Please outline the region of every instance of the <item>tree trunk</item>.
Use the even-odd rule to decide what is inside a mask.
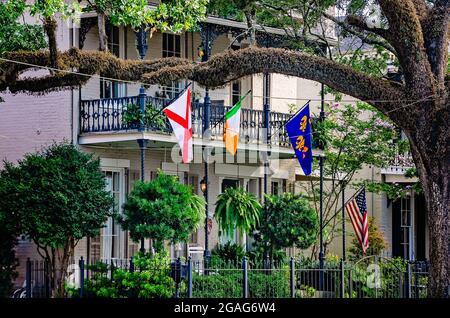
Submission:
[[[450,121],[450,110],[444,99],[437,99],[434,105],[430,103],[429,112],[424,112],[416,122],[417,129],[408,132],[412,152],[426,200],[428,229],[429,229],[429,255],[431,266],[429,276],[428,291],[430,297],[449,297],[450,279],[450,158],[450,133],[447,126]]]
[[[56,32],[57,24],[56,20],[50,17],[45,19],[43,24],[45,32],[48,38],[49,53],[50,59],[50,67],[57,68],[58,64],[57,58],[57,49]]]
[[[445,164],[437,165],[431,169],[432,176],[426,182],[426,184],[422,184],[427,203],[428,217],[429,240],[432,247],[430,250],[430,260],[431,264],[428,289],[430,297],[449,297],[450,275],[450,243],[449,208],[450,202],[449,198],[450,170],[448,162]]]
[[[98,25],[99,45],[99,50],[102,51],[108,51],[108,38],[106,34],[106,24],[105,26],[106,21],[106,17],[104,13],[99,12],[98,15]]]
[[[253,16],[251,11],[247,10],[243,13],[245,13],[245,16],[247,24],[247,28],[249,32],[249,41],[251,46],[255,46],[256,44],[256,31],[254,27],[254,21]]]

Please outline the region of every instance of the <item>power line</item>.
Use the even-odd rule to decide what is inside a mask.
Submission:
[[[138,81],[125,80],[114,78],[101,76],[96,74],[90,74],[78,72],[74,71],[55,68],[47,66],[43,66],[35,64],[19,61],[4,58],[0,57],[0,60],[11,63],[14,63],[29,66],[34,68],[38,68],[45,69],[50,71],[61,72],[93,78],[97,78],[105,80],[137,85],[142,85],[148,87],[159,85],[160,86],[165,86],[158,84],[149,84]],[[402,100],[397,99],[393,100],[365,100],[362,102],[383,103],[421,102],[429,100],[428,98],[434,99],[435,94],[423,99],[406,99]],[[319,98],[314,99],[314,98],[285,97],[279,96],[270,96],[269,99],[271,100],[275,99],[280,100],[303,101],[310,101],[319,102],[323,100]],[[332,103],[347,102],[352,103],[362,101],[357,99],[342,99],[337,101],[336,99],[325,99],[324,102],[334,102]],[[223,95],[229,97],[231,94],[219,92],[212,90],[210,95]],[[404,105],[400,107],[395,109],[388,112],[389,113],[398,109],[403,108],[410,105]],[[252,95],[252,97],[261,98],[265,98],[261,95]]]

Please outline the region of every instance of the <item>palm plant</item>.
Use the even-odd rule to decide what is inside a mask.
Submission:
[[[240,229],[241,235],[244,233],[249,233],[259,226],[262,207],[255,196],[251,193],[245,191],[241,188],[229,188],[219,195],[216,204],[215,213],[215,217],[219,224],[219,228],[227,235],[232,235],[235,229]]]

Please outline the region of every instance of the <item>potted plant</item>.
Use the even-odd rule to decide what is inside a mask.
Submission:
[[[166,118],[162,112],[153,105],[147,102],[144,115],[143,113],[142,115],[139,105],[135,104],[128,104],[126,109],[123,114],[122,119],[123,125],[130,129],[136,129],[140,127],[141,122],[146,129],[164,131],[167,126],[167,122]]]

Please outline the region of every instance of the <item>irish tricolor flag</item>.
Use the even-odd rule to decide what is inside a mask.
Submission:
[[[240,124],[241,106],[243,99],[251,92],[249,91],[225,114],[224,140],[226,149],[233,155],[235,155],[237,151],[238,142],[239,136]]]
[[[184,163],[189,163],[193,158],[193,149],[192,128],[191,111],[190,94],[190,90],[188,87],[179,97],[168,106],[162,110],[167,116],[172,127],[175,135],[178,141],[178,143],[182,151],[182,159]]]

